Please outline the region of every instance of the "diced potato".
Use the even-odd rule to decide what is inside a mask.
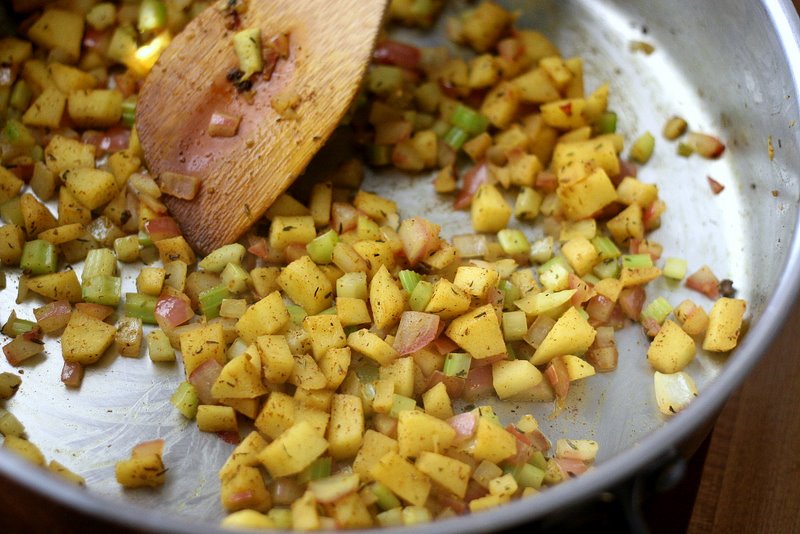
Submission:
[[[245,342],[251,343],[261,336],[274,334],[281,330],[289,321],[289,315],[279,291],[274,291],[249,307],[236,323],[236,331]]]
[[[496,270],[483,268],[478,266],[460,266],[457,270],[452,284],[462,289],[470,295],[482,300],[486,298],[490,290],[496,286],[499,278],[499,274]]]
[[[292,301],[303,307],[309,315],[314,315],[330,307],[333,302],[333,287],[330,281],[315,263],[307,256],[303,256],[285,267],[278,278],[278,284]]]
[[[611,181],[603,169],[597,169],[584,178],[559,185],[557,194],[566,216],[569,220],[579,220],[591,216],[606,206],[617,200],[617,194]]]
[[[160,454],[148,454],[135,457],[115,463],[115,474],[117,482],[126,488],[155,487],[163,485],[165,481],[165,475],[167,471]]]
[[[477,360],[506,353],[506,349],[499,321],[493,307],[487,304],[458,317],[451,322],[447,328],[446,335]]]
[[[703,308],[697,305],[689,299],[686,299],[677,306],[673,312],[681,327],[686,333],[692,336],[696,336],[705,332],[709,323],[709,319],[707,314]]]
[[[257,430],[272,439],[275,439],[291,427],[295,422],[295,401],[290,395],[276,391],[270,393],[268,398],[255,420],[255,426]]]
[[[536,365],[541,365],[545,364],[555,357],[570,354],[584,354],[594,340],[596,334],[595,330],[579,312],[574,307],[570,307],[557,321],[535,352],[530,362]]]
[[[28,30],[28,35],[33,42],[46,49],[60,49],[70,61],[76,61],[80,56],[84,27],[84,20],[82,16],[72,11],[53,8],[45,11]]]
[[[122,317],[116,325],[117,330],[115,336],[116,344],[121,355],[129,357],[139,357],[140,353],[143,336],[142,321],[140,318],[128,317]]]
[[[370,468],[370,475],[376,480],[386,486],[402,499],[413,505],[424,506],[431,489],[430,479],[422,472],[396,452],[387,452]]]
[[[326,439],[320,436],[308,422],[301,421],[287,430],[270,443],[258,454],[258,458],[264,465],[273,477],[289,476],[298,473],[304,469],[325,452],[328,448],[328,443]]]
[[[0,204],[4,203],[12,198],[16,197],[24,184],[24,182],[11,172],[4,167],[0,167]]]
[[[261,358],[257,348],[251,348],[226,363],[211,390],[212,395],[217,399],[243,399],[256,398],[266,394],[268,390],[262,382]]]
[[[562,142],[555,146],[552,159],[552,167],[559,179],[565,178],[569,167],[576,163],[587,166],[590,171],[599,168],[604,170],[608,176],[616,176],[620,171],[618,153],[612,139],[607,136],[583,141]]]
[[[662,373],[671,374],[682,370],[693,360],[696,350],[695,341],[674,322],[670,320],[666,320],[648,348],[647,357],[653,368]]]
[[[625,177],[617,187],[617,193],[620,202],[627,205],[635,203],[642,207],[648,206],[658,198],[658,187],[654,184],[648,184],[641,182],[635,178],[631,177]]]
[[[475,438],[475,446],[473,451],[473,455],[476,460],[487,460],[490,462],[498,464],[516,453],[516,439],[513,435],[497,424],[486,417],[479,417]]]
[[[196,418],[198,429],[205,432],[238,432],[238,426],[234,409],[228,406],[206,405],[198,405]]]
[[[720,352],[729,351],[736,347],[742,326],[746,305],[744,300],[723,297],[717,300],[714,304],[709,315],[709,321],[702,346],[704,350]]]
[[[599,445],[595,440],[575,439],[558,439],[556,443],[555,453],[557,458],[565,458],[579,460],[586,462],[593,462],[599,450]]]
[[[443,277],[438,280],[434,285],[432,295],[425,308],[425,313],[430,313],[435,314],[446,320],[456,317],[468,311],[471,304],[471,299],[469,294],[462,288],[457,286],[453,283]],[[462,280],[463,284],[469,282]],[[459,270],[465,268],[460,266]]]
[[[625,244],[630,238],[641,239],[644,237],[644,226],[642,218],[642,209],[639,205],[634,203],[629,206],[607,222],[607,227],[613,238],[619,244]]]
[[[185,372],[187,377],[208,359],[214,359],[221,365],[227,364],[225,336],[221,323],[208,323],[182,332],[179,337],[180,349],[182,354]]]
[[[312,356],[308,354],[294,355],[294,366],[288,382],[298,387],[313,390],[317,390],[325,388],[327,384],[327,379]]]
[[[163,264],[167,264],[176,261],[180,261],[188,265],[194,264],[196,260],[195,253],[183,236],[179,236],[171,238],[162,239],[154,243],[159,252],[159,256]]]
[[[56,129],[60,125],[67,101],[67,97],[55,87],[46,87],[42,93],[37,97],[22,116],[22,123],[28,126],[46,127]]]
[[[540,68],[535,68],[515,78],[512,82],[518,90],[522,101],[527,103],[542,104],[555,101],[561,98],[561,96],[553,81],[544,69]]]
[[[3,442],[3,447],[26,460],[36,465],[43,466],[45,465],[45,460],[44,456],[36,445],[24,438],[12,435],[6,435]]]
[[[294,367],[294,359],[292,355],[291,350],[285,336],[281,335],[261,335],[257,337],[255,342],[262,360],[261,367],[264,379],[268,382],[278,384],[286,382],[291,375]]]
[[[470,476],[471,469],[469,465],[454,458],[433,452],[424,451],[417,458],[415,465],[419,470],[430,477],[433,482],[449,491],[461,499],[465,496]]]
[[[271,248],[280,250],[293,243],[306,244],[313,240],[316,236],[315,224],[313,218],[309,215],[304,216],[278,216],[274,217],[270,226],[269,237],[269,243]]]
[[[590,272],[599,259],[599,253],[589,239],[582,237],[576,237],[564,243],[561,247],[561,252],[575,271],[578,276],[583,276]]]
[[[366,329],[362,329],[350,334],[347,339],[347,343],[350,348],[372,359],[381,365],[388,365],[397,357],[398,353],[391,345],[377,335]]]
[[[74,311],[61,337],[62,354],[65,361],[80,363],[86,365],[94,363],[101,358],[106,349],[113,343],[116,331],[116,327],[78,311]]]
[[[24,228],[29,239],[35,238],[39,233],[56,227],[58,223],[47,207],[29,193],[25,193],[20,198],[20,208],[22,216]]]
[[[75,271],[71,270],[43,275],[27,279],[26,284],[29,290],[53,300],[66,300],[71,303],[75,303],[82,300],[82,292],[80,282]]]
[[[363,212],[373,219],[379,222],[385,222],[390,215],[397,214],[398,209],[396,203],[392,200],[359,189],[353,201],[354,207]]]
[[[25,238],[25,232],[22,227],[12,224],[0,226],[0,261],[6,265],[18,265],[21,258],[26,239]]]
[[[302,327],[308,334],[311,341],[314,359],[318,360],[331,348],[341,348],[347,346],[347,340],[339,318],[335,315],[311,315],[304,318]]]
[[[365,301],[359,298],[343,297],[337,297],[336,302],[336,306],[337,314],[343,326],[351,326],[370,323],[371,318]]]
[[[52,459],[47,466],[49,471],[58,475],[63,479],[73,483],[79,486],[86,486],[85,478],[75,473],[60,463]]]
[[[353,471],[359,474],[362,480],[372,480],[371,470],[373,466],[377,464],[384,455],[390,452],[398,453],[398,444],[396,440],[390,437],[369,428],[364,434],[362,444],[353,462]]]
[[[222,519],[220,524],[222,528],[235,529],[276,529],[277,525],[269,516],[251,509],[243,509],[231,513]]]
[[[416,410],[401,411],[398,418],[397,437],[400,456],[417,458],[423,451],[436,452],[445,451],[453,442],[456,436],[455,430],[446,422],[424,412]]]
[[[553,127],[562,130],[571,130],[582,127],[587,125],[587,119],[585,115],[585,111],[587,107],[587,100],[580,98],[569,98],[543,104],[540,109],[544,122]]]
[[[471,208],[471,218],[473,227],[476,232],[496,232],[506,227],[513,211],[500,192],[494,185],[488,184],[483,184],[478,189],[472,201]]]
[[[342,459],[355,457],[362,445],[364,430],[364,410],[361,398],[352,395],[340,394],[334,394],[332,399],[330,423],[327,435],[329,446],[329,452],[334,459]]]
[[[395,324],[399,320],[404,308],[407,296],[406,292],[401,289],[395,279],[389,272],[385,266],[382,265],[371,281],[369,289],[369,298],[375,326],[380,329],[386,328]]]
[[[251,466],[241,465],[233,475],[223,480],[220,486],[220,495],[222,504],[227,512],[232,512],[247,509],[252,511],[265,512],[272,506],[272,497],[258,468]]]
[[[579,357],[574,355],[564,355],[559,357],[564,364],[570,381],[573,381],[585,378],[596,374],[595,368],[591,364]]]
[[[410,357],[396,358],[390,364],[381,366],[379,370],[379,377],[384,380],[388,380],[392,382],[394,387],[394,393],[407,397],[413,397],[414,393],[414,378],[415,368],[414,359]]]
[[[68,94],[67,110],[70,117],[77,126],[88,128],[105,128],[115,125],[120,121],[122,114],[122,106],[123,96],[119,91],[106,89],[78,89]]]
[[[492,364],[492,376],[493,386],[497,394],[500,399],[507,399],[532,388],[539,384],[543,380],[543,375],[536,367],[526,360],[502,360]]]
[[[425,412],[433,416],[443,420],[453,416],[454,412],[452,406],[451,400],[448,394],[447,389],[442,381],[426,391],[422,396]]]

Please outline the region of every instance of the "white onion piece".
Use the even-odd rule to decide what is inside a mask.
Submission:
[[[658,406],[661,412],[668,415],[674,414],[685,408],[698,394],[697,388],[691,376],[685,372],[681,371],[676,373],[666,374],[655,372],[654,379],[655,393]]]

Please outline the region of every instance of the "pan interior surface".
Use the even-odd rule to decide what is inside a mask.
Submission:
[[[588,92],[604,82],[611,83],[609,109],[616,111],[627,146],[646,130],[657,136],[654,158],[638,172],[641,181],[657,183],[668,208],[661,228],[650,236],[664,246],[664,255],[687,259],[690,272],[707,263],[720,279],[732,279],[739,298],[747,299],[750,335],[762,328],[759,318],[770,304],[793,246],[798,204],[797,91],[782,40],[795,37],[777,35],[767,9],[776,14],[782,2],[601,1],[537,0],[499,2],[520,12],[519,27],[539,30],[555,41],[565,57],[582,56]],[[163,512],[162,529],[198,531],[197,523],[216,525],[221,516],[217,471],[233,448],[215,436],[199,432],[174,409],[168,400],[184,376],[180,367],[109,355],[88,370],[80,390],[66,390],[58,380],[62,364],[58,342],[48,338],[45,358],[25,370],[23,386],[7,407],[25,424],[30,439],[45,453],[86,478],[89,494],[101,497],[96,507],[82,497],[80,506],[101,510],[111,502],[133,506],[120,515],[135,518],[138,509]],[[666,438],[667,419],[658,412],[653,392],[653,372],[646,359],[647,338],[635,325],[618,333],[619,365],[617,371],[574,383],[566,407],[556,413],[551,403],[495,404],[503,421],[527,412],[535,415],[548,438],[594,439],[601,444],[597,472],[613,477],[602,465],[629,452],[655,433]],[[452,198],[435,195],[429,175],[411,177],[395,172],[370,173],[362,188],[397,200],[402,216],[422,215],[441,225],[444,238],[471,232],[468,212],[452,212]],[[114,463],[128,456],[133,444],[161,437],[167,444],[164,460],[170,471],[166,485],[159,491],[123,491],[114,479]],[[718,161],[676,155],[677,144],[661,137],[662,126],[672,114],[684,117],[692,130],[719,136],[728,147]],[[699,404],[732,362],[744,360],[744,371],[759,356],[755,346],[723,357],[700,352],[687,369],[700,389]],[[708,309],[711,303],[685,287],[660,280],[649,287],[647,301],[662,295],[674,306],[690,297]],[[551,509],[552,499],[531,500],[512,507],[515,521],[540,515]],[[13,290],[0,292],[0,308],[28,317],[37,303],[14,304]],[[400,29],[396,37],[424,44],[445,43],[424,33]],[[122,271],[123,292],[135,291],[135,268]],[[656,49],[649,56],[630,48],[631,41],[649,42]],[[539,225],[518,225],[531,240],[544,235]],[[456,520],[457,530],[484,529],[486,523]],[[714,196],[708,184],[708,175],[725,186],[723,193]],[[50,495],[74,491],[50,481]],[[468,3],[453,0],[450,10],[463,9]],[[775,150],[774,160],[768,157],[769,138]],[[563,497],[571,483],[557,489]]]

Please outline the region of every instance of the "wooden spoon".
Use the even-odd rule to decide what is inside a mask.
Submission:
[[[205,253],[239,238],[306,167],[310,160],[330,136],[355,97],[381,27],[388,0],[251,0],[234,28],[229,28],[237,19],[213,5],[191,22],[169,45],[150,72],[138,98],[136,124],[147,166],[154,177],[166,171],[199,177],[202,185],[195,199],[185,200],[165,195],[163,199],[191,245]],[[240,94],[226,76],[240,65],[231,40],[238,30],[259,27],[264,44],[279,34],[288,34],[289,56],[279,60],[270,78],[256,76],[251,90]],[[210,118],[215,112],[242,117],[237,134],[231,137],[210,137],[207,131]],[[296,106],[281,114],[273,108],[294,100]]]

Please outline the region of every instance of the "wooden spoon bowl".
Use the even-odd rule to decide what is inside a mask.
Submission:
[[[367,67],[385,14],[388,0],[251,0],[235,28],[229,28],[232,19],[214,5],[197,17],[169,45],[151,71],[138,97],[136,124],[147,166],[153,177],[167,171],[199,177],[202,183],[196,197],[189,201],[165,195],[164,200],[190,244],[203,253],[238,239],[303,170],[335,129],[355,97]],[[270,78],[256,76],[251,90],[240,93],[227,75],[239,66],[232,39],[237,30],[260,27],[263,42],[282,33],[289,36],[289,57],[279,60]],[[215,112],[241,117],[237,133],[230,137],[212,137],[207,133],[210,118]],[[295,101],[290,110],[277,111],[275,102]]]

